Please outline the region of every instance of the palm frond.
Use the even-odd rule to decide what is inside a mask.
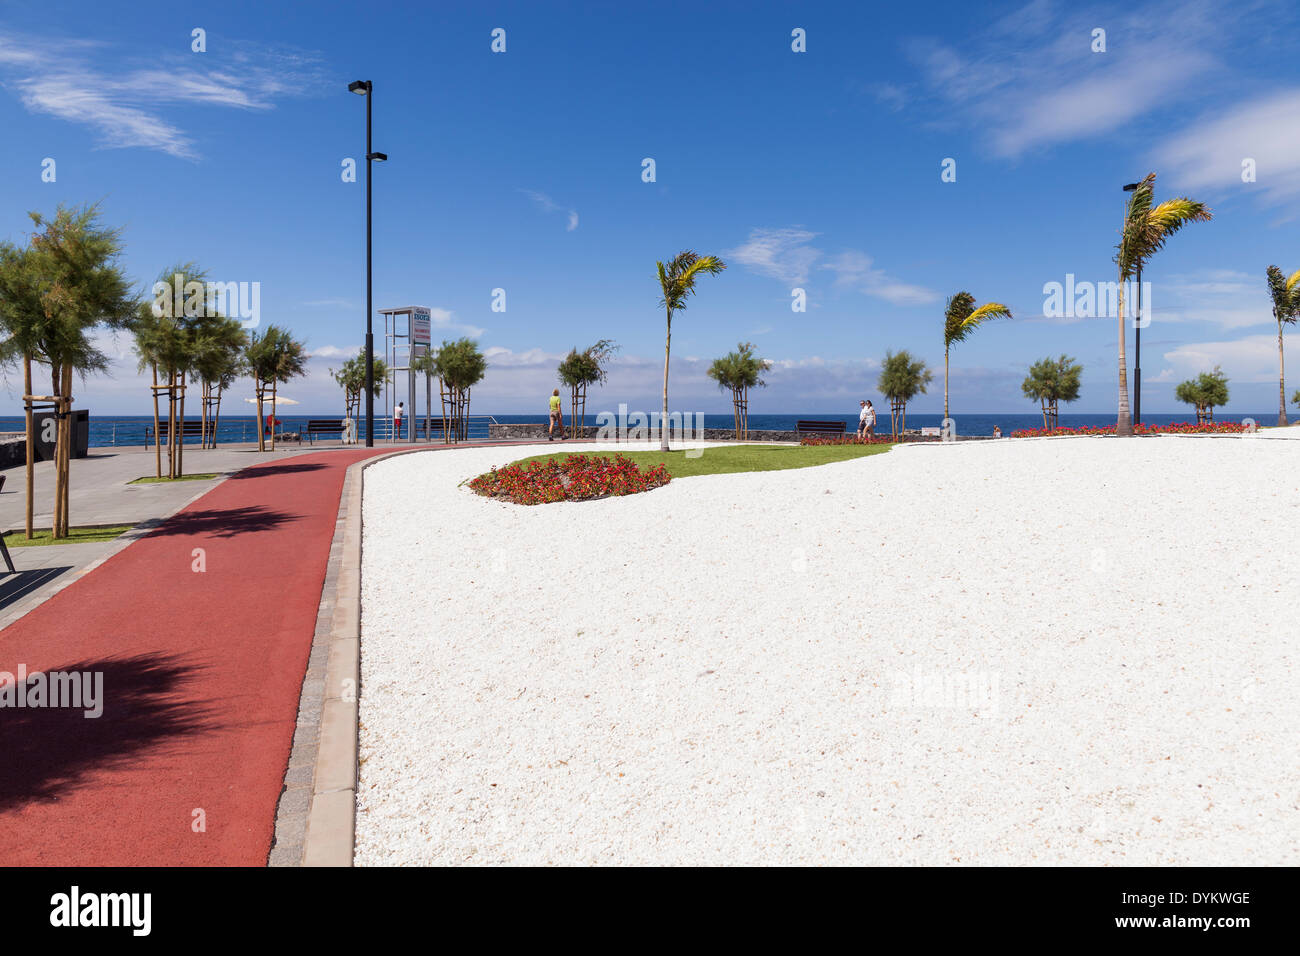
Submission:
[[[985,321],[996,318],[1012,318],[1011,312],[1008,307],[1000,303],[988,303],[977,308],[974,307],[975,298],[963,290],[950,298],[945,313],[945,347],[964,340]]]

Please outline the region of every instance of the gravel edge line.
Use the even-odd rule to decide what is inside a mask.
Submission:
[[[417,448],[400,450],[355,462],[346,469],[310,655],[301,690],[292,748],[276,812],[274,837],[267,866],[352,866],[355,827],[355,791],[357,780],[360,611],[361,515],[364,469],[389,457],[434,449]]]
[[[362,506],[365,468],[400,455],[472,446],[437,446],[400,449],[353,463],[345,472],[308,665],[301,689],[292,748],[276,810],[274,834],[267,862],[269,866],[353,866],[358,761],[360,672]],[[524,442],[496,442],[484,446],[507,446]]]

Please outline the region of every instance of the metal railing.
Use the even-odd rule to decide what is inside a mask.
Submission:
[[[90,428],[89,443],[91,447],[135,446],[142,447],[153,443],[153,419],[96,418],[92,414],[89,421]],[[256,443],[258,435],[257,419],[244,416],[220,419],[215,436],[217,444]],[[467,415],[464,441],[486,441],[489,437],[489,426],[498,423],[491,415]],[[343,416],[277,416],[280,434],[293,434],[305,429],[307,421],[335,418],[343,421]],[[416,426],[417,443],[430,440],[425,435],[425,416],[417,415],[403,418],[402,441],[406,440],[412,423]],[[375,419],[375,440],[394,441],[394,424],[391,418]],[[6,417],[0,424],[0,433],[25,434],[23,419]],[[430,430],[433,442],[442,442],[441,416],[433,416]],[[182,437],[186,445],[198,445],[202,439],[196,433]],[[201,422],[199,417],[186,416],[185,422],[192,425]],[[160,418],[159,425],[165,437],[167,429],[166,418]],[[359,420],[357,430],[358,436],[364,436],[364,420]]]

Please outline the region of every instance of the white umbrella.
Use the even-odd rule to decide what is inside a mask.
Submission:
[[[300,404],[298,401],[284,396],[277,396],[275,400],[277,405],[296,405]],[[257,404],[257,398],[245,398],[245,401],[252,404]],[[270,397],[263,399],[263,403],[268,406],[272,403]]]

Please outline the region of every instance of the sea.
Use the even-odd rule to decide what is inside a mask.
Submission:
[[[91,447],[145,445],[145,425],[152,425],[152,416],[89,416]],[[1015,429],[1042,428],[1042,415],[1025,413],[952,414],[958,435],[991,435],[996,425],[1006,437]],[[821,412],[749,415],[750,430],[793,430],[800,419],[844,420],[848,433],[856,430],[858,413],[838,415]],[[257,420],[255,415],[222,415],[217,437],[218,444],[257,441]],[[546,424],[546,415],[471,415],[468,435],[469,440],[487,440],[489,421],[505,424]],[[1059,415],[1059,425],[1065,427],[1114,425],[1116,414],[1063,414]],[[310,419],[337,418],[337,412],[298,415],[276,414],[283,430],[296,431]],[[1215,421],[1240,422],[1249,418],[1262,425],[1276,424],[1277,412],[1245,414],[1216,413]],[[941,413],[909,413],[906,419],[907,428],[938,427],[944,418]],[[1194,414],[1142,414],[1143,423],[1163,425],[1195,421]],[[733,418],[730,413],[703,415],[705,428],[733,428]],[[0,432],[20,432],[25,429],[22,416],[0,416]],[[376,419],[376,438],[391,438],[391,421]],[[877,434],[889,431],[888,410],[877,410]],[[588,413],[587,425],[595,425],[595,413]],[[364,418],[358,432],[364,435]],[[197,436],[186,441],[197,444]],[[193,415],[186,420],[198,421]]]

